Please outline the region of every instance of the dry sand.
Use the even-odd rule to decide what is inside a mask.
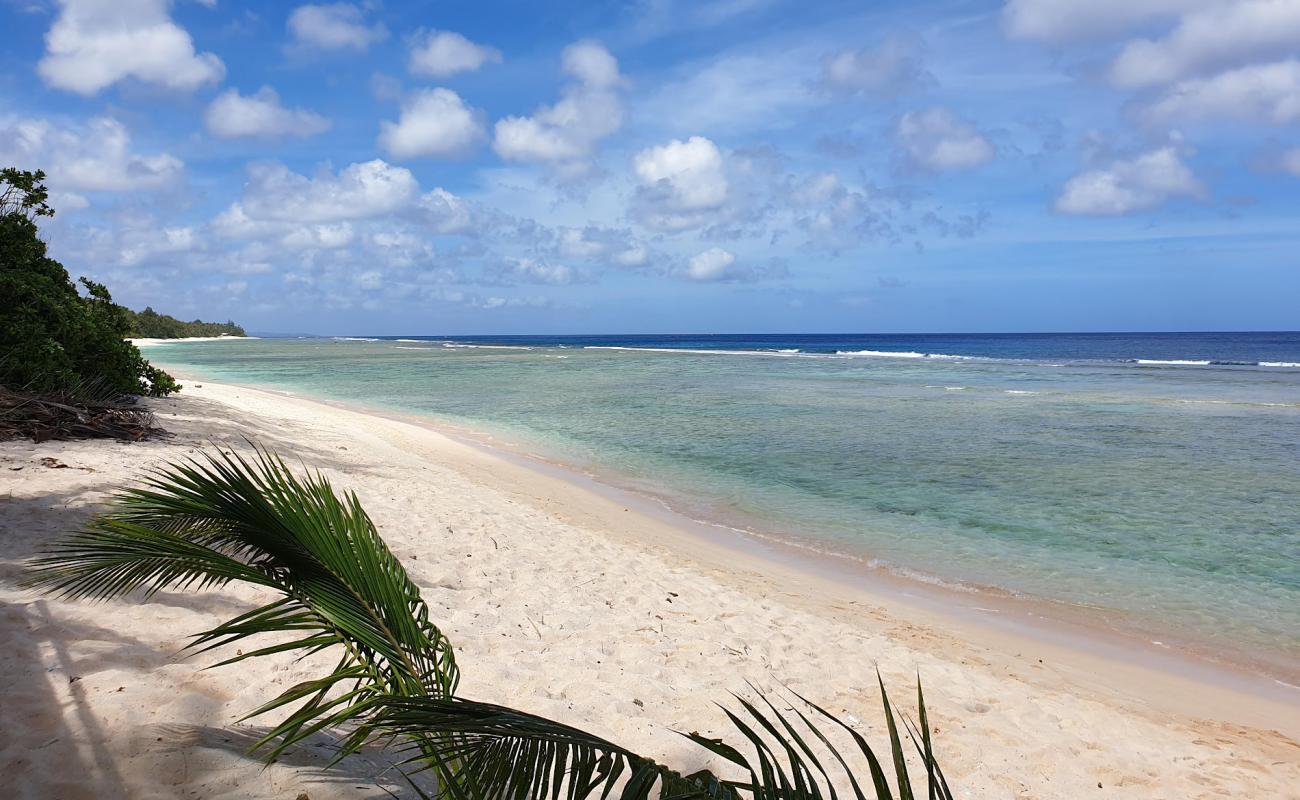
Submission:
[[[727,731],[715,702],[751,682],[770,690],[782,683],[842,714],[874,742],[882,742],[876,668],[905,707],[917,672],[924,680],[940,758],[960,798],[1299,798],[1300,792],[1300,717],[1294,704],[968,622],[722,546],[619,499],[445,436],[430,428],[258,390],[189,381],[183,396],[154,403],[172,438],[145,444],[0,442],[0,773],[5,798],[86,798],[385,797],[372,776],[384,767],[381,753],[352,759],[322,774],[327,742],[300,748],[269,769],[242,753],[260,723],[237,723],[239,716],[320,667],[273,657],[207,672],[198,669],[216,658],[175,659],[187,635],[247,609],[259,596],[250,590],[161,595],[148,604],[129,600],[100,605],[56,601],[14,588],[23,563],[41,543],[78,526],[108,495],[146,467],[191,454],[210,441],[240,446],[245,435],[323,470],[341,487],[355,489],[457,647],[465,695],[522,707],[588,728],[683,770],[705,762],[674,730]]]
[[[126,340],[138,346],[153,346],[177,343],[186,343],[216,341],[223,341],[256,339],[261,337],[245,336],[221,335],[221,336],[164,338],[133,338]]]

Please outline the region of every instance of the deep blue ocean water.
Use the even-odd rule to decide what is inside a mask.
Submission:
[[[1292,683],[1300,674],[1300,333],[468,337],[351,337],[166,344],[148,351],[149,358],[219,380],[264,385],[421,414],[480,429],[599,475],[614,484],[656,495],[685,513],[889,567],[898,572],[967,587],[991,587],[1062,603],[1110,624],[1235,660],[1247,660]]]

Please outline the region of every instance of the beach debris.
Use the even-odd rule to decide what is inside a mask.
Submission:
[[[67,464],[63,463],[52,457],[45,457],[39,461],[42,465],[48,468],[61,469],[69,468]]]
[[[166,431],[156,426],[153,413],[129,397],[96,397],[92,391],[81,397],[58,395],[41,395],[0,387],[0,439],[29,438],[36,442],[66,439],[109,438],[128,441],[139,441],[150,437],[168,435]],[[63,468],[68,466],[56,463],[45,466],[52,468]]]

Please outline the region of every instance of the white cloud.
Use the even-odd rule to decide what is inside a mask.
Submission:
[[[368,162],[352,164],[335,175],[327,171],[310,178],[293,172],[280,163],[263,163],[250,167],[250,179],[238,208],[240,213],[253,220],[305,223],[318,223],[369,218],[394,212],[411,204],[418,190],[417,182],[409,170],[376,159]]]
[[[404,269],[418,265],[432,263],[437,255],[431,243],[422,237],[409,232],[399,231],[379,231],[370,236],[370,245],[382,251],[384,261],[394,267]]]
[[[775,130],[793,127],[801,115],[824,100],[820,93],[809,89],[818,81],[819,59],[824,53],[824,47],[793,47],[783,41],[782,46],[731,50],[702,62],[689,62],[675,69],[680,78],[659,85],[646,97],[639,98],[635,108],[638,126],[677,135],[687,131],[718,135],[722,134],[761,133],[766,136]]]
[[[1101,37],[1125,32],[1152,20],[1177,16],[1187,11],[1223,4],[1225,0],[1079,0],[1007,0],[1002,11],[1002,24],[1008,35],[1017,38],[1059,42]]]
[[[509,259],[505,269],[501,271],[499,277],[505,281],[557,285],[567,285],[581,280],[582,276],[564,264],[555,264],[527,257]]]
[[[735,255],[723,248],[713,247],[690,258],[687,274],[691,279],[699,281],[714,281],[725,277],[728,269],[735,261]]]
[[[292,226],[281,236],[281,244],[289,249],[296,250],[339,249],[349,245],[357,238],[353,224],[346,222],[342,223]]]
[[[459,33],[435,30],[422,35],[412,50],[408,62],[408,69],[413,74],[434,77],[445,77],[459,73],[477,70],[487,63],[500,63],[501,53],[494,48],[476,44]]]
[[[582,40],[567,47],[562,54],[562,70],[588,87],[609,89],[617,86],[622,80],[620,75],[617,61],[600,42],[589,40]]]
[[[124,226],[119,229],[118,236],[117,263],[123,266],[133,266],[150,261],[158,256],[190,252],[197,248],[198,243],[194,228],[188,226],[180,227],[158,227],[151,225],[136,227]]]
[[[606,262],[625,267],[642,267],[648,262],[650,254],[645,245],[634,239],[629,231],[621,229],[612,229],[589,225],[583,228],[565,228],[560,231],[557,248],[560,255],[571,258],[578,258],[595,262]]]
[[[398,122],[382,121],[379,143],[390,155],[397,158],[446,157],[466,154],[485,135],[481,112],[466,105],[459,95],[445,88],[435,88],[417,93],[403,104]]]
[[[789,200],[795,208],[794,222],[809,235],[811,243],[836,249],[852,245],[864,234],[871,231],[870,223],[874,221],[864,192],[849,189],[834,173],[821,173],[810,177],[795,185],[789,195]]]
[[[222,80],[225,69],[220,59],[212,53],[196,53],[192,39],[186,31],[170,19],[168,0],[60,0],[60,14],[46,35],[46,52],[36,69],[47,85],[85,95],[92,95],[115,83],[130,78],[176,90],[190,90]]]
[[[912,164],[927,170],[941,171],[971,168],[987,162],[994,157],[994,149],[972,124],[957,117],[946,108],[934,107],[926,110],[904,114],[895,127],[895,138]]]
[[[1283,153],[1280,161],[1282,169],[1300,178],[1300,148],[1294,148]]]
[[[1128,160],[1118,160],[1103,168],[1084,172],[1068,180],[1056,202],[1056,210],[1068,214],[1114,216],[1157,207],[1174,197],[1203,198],[1205,189],[1181,158],[1176,144],[1170,144]]]
[[[297,44],[326,49],[345,49],[365,51],[370,45],[386,39],[389,31],[381,24],[367,25],[361,8],[349,3],[340,2],[332,4],[304,5],[294,9],[288,20],[288,27]]]
[[[1221,117],[1285,124],[1300,120],[1300,60],[1290,59],[1275,63],[1254,65],[1227,71],[1209,78],[1188,80],[1178,83],[1161,98],[1146,108],[1145,117],[1157,122],[1173,119],[1207,119]]]
[[[309,137],[327,131],[330,126],[329,120],[318,114],[302,108],[287,108],[281,105],[279,96],[271,87],[265,86],[253,95],[244,96],[236,89],[229,89],[215,98],[206,111],[204,118],[207,129],[216,136],[225,138],[248,137],[262,137],[269,138],[286,136]]]
[[[1300,3],[1296,0],[1240,0],[1234,3],[1206,8],[1187,14],[1167,36],[1158,40],[1138,39],[1128,43],[1110,67],[1110,79],[1116,85],[1129,88],[1149,87],[1169,83],[1224,68],[1261,60],[1294,51],[1300,43]]]
[[[690,212],[717,208],[727,200],[728,185],[721,153],[712,141],[704,137],[696,136],[684,141],[674,139],[665,145],[647,148],[637,153],[634,159],[634,169],[643,186],[649,191],[657,204],[670,211]]]
[[[464,233],[471,230],[473,218],[470,206],[461,198],[441,188],[435,188],[419,198],[416,205],[422,221],[436,232],[445,234]]]
[[[120,121],[100,116],[81,126],[60,125],[41,119],[0,118],[0,154],[6,163],[30,169],[44,169],[49,176],[48,184],[54,192],[85,191],[133,191],[162,189],[176,184],[182,176],[184,165],[179,159],[169,154],[142,155],[131,152],[129,132]],[[75,198],[72,205],[84,206],[84,198]]]
[[[823,63],[823,83],[834,89],[893,97],[932,80],[930,74],[924,69],[919,42],[892,36],[875,47],[841,50],[827,57]]]
[[[553,106],[540,108],[530,117],[507,117],[496,122],[493,147],[500,157],[510,160],[546,162],[581,162],[591,155],[599,141],[616,131],[622,125],[622,108],[615,89],[622,83],[616,61],[601,44],[590,41],[581,41],[566,48],[562,56],[563,71],[577,80],[564,89],[562,99]]]
[[[384,284],[383,275],[380,271],[369,270],[358,274],[354,278],[354,283],[359,289],[366,290],[373,290],[378,289]]]

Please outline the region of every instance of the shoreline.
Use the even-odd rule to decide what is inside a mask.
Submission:
[[[175,343],[188,343],[214,341],[228,341],[251,340],[262,338],[254,336],[243,336],[223,335],[221,336],[164,338],[151,338],[147,337],[137,338],[128,338],[127,341],[137,346],[154,346]]]
[[[880,563],[862,555],[826,549],[809,540],[693,516],[672,503],[671,498],[621,483],[616,472],[584,468],[533,450],[530,445],[481,428],[419,412],[413,412],[286,389],[204,378],[190,366],[169,369],[180,378],[268,393],[422,427],[495,456],[629,506],[693,537],[700,538],[728,552],[739,552],[767,564],[792,569],[872,596],[879,602],[901,603],[961,625],[975,623],[991,634],[1011,636],[1020,647],[1048,642],[1074,652],[1103,651],[1109,660],[1230,689],[1295,707],[1300,715],[1300,674],[1278,673],[1279,660],[1260,657],[1224,657],[1189,633],[1158,630],[1117,609],[1084,606],[971,582],[960,582]],[[1293,731],[1300,737],[1300,723]]]
[[[915,623],[938,627],[973,642],[994,646],[1006,653],[1049,649],[1056,661],[1079,667],[1075,672],[1083,682],[1136,682],[1144,687],[1143,700],[1168,712],[1186,714],[1206,713],[1225,722],[1266,726],[1276,718],[1274,703],[1292,707],[1294,721],[1284,732],[1300,740],[1300,687],[1243,663],[1216,659],[1202,653],[1145,639],[1145,632],[1115,627],[1088,616],[1087,609],[1041,597],[1018,595],[993,587],[961,588],[908,575],[849,556],[811,548],[777,537],[690,516],[674,508],[665,498],[615,484],[602,476],[538,453],[486,431],[425,414],[401,411],[279,388],[210,380],[182,367],[179,379],[265,394],[421,428],[551,482],[551,488],[569,507],[589,506],[593,497],[655,522],[656,546],[671,541],[671,549],[716,568],[731,569],[740,558],[745,570],[770,576],[775,573],[807,585],[812,594],[882,607]],[[606,514],[596,521],[601,528],[611,533],[620,521],[619,513]],[[1198,688],[1229,693],[1210,702]],[[1195,710],[1185,703],[1188,695],[1198,697]],[[495,475],[504,483],[519,477]]]
[[[0,525],[0,667],[10,679],[0,690],[0,763],[21,797],[284,796],[307,790],[315,800],[381,796],[371,782],[379,767],[346,759],[342,781],[318,774],[329,758],[328,741],[266,767],[243,752],[264,721],[238,722],[246,712],[332,663],[255,659],[233,667],[201,671],[221,654],[177,660],[186,637],[266,601],[249,586],[115,601],[106,606],[37,596],[15,586],[24,559],[50,538],[74,528],[114,490],[132,483],[146,470],[216,446],[240,449],[257,440],[298,465],[319,468],[339,490],[355,491],[457,649],[463,695],[531,711],[581,727],[688,772],[715,764],[672,731],[723,734],[728,725],[714,704],[732,693],[796,691],[843,717],[875,745],[885,737],[876,675],[880,673],[900,713],[914,715],[915,680],[922,679],[939,759],[959,797],[1073,800],[1085,794],[1124,800],[1291,796],[1300,779],[1300,718],[1292,704],[949,617],[909,600],[840,583],[775,559],[722,544],[613,494],[409,421],[363,413],[287,393],[200,380],[179,396],[148,401],[171,437],[132,444],[96,442],[0,442],[0,474],[8,478]],[[389,780],[394,796],[410,796]]]

